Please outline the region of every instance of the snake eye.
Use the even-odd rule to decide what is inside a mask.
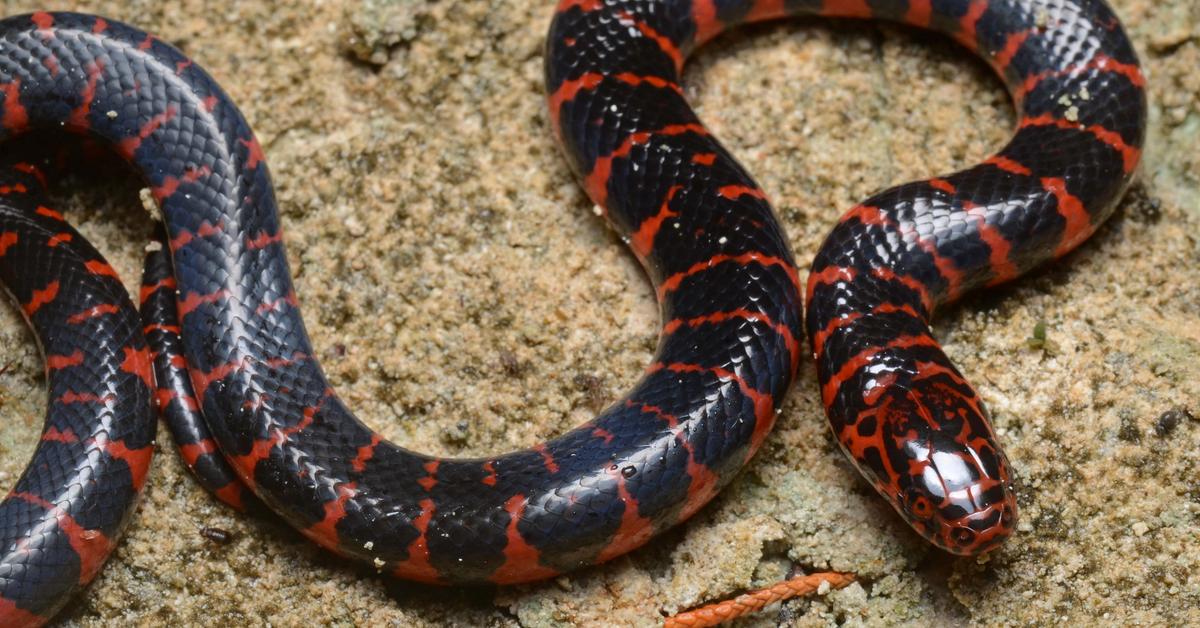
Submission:
[[[925,522],[934,516],[934,506],[929,498],[921,494],[909,497],[908,502],[908,512],[914,517]]]

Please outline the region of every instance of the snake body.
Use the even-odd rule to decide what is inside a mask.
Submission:
[[[53,615],[77,589],[93,580],[114,547],[144,485],[153,452],[155,421],[151,402],[154,386],[150,354],[135,307],[111,266],[63,217],[45,197],[43,168],[34,161],[13,161],[6,156],[0,159],[0,279],[39,339],[47,372],[47,412],[40,440],[24,473],[0,504],[0,627],[38,625]]]
[[[807,331],[829,420],[845,451],[885,498],[927,539],[957,554],[986,552],[1010,534],[1017,515],[1010,473],[981,401],[932,339],[927,325],[935,309],[976,287],[1005,281],[1080,244],[1111,212],[1138,161],[1145,131],[1144,82],[1133,50],[1111,10],[1100,0],[561,0],[546,38],[545,69],[551,125],[590,197],[644,265],[659,298],[663,323],[655,359],[631,390],[586,424],[535,447],[493,457],[447,460],[399,448],[357,420],[332,391],[314,356],[291,283],[274,195],[262,149],[236,107],[205,72],[174,48],[134,28],[90,15],[39,13],[0,20],[0,140],[7,144],[28,131],[58,128],[95,137],[129,162],[149,186],[163,213],[168,254],[150,257],[143,312],[158,375],[158,398],[194,472],[226,501],[243,504],[243,485],[297,529],[324,547],[399,577],[435,583],[519,582],[543,578],[616,557],[693,514],[763,445],[803,357],[802,297],[807,293]],[[955,174],[888,189],[847,212],[817,254],[805,287],[765,193],[698,120],[680,88],[680,73],[690,52],[733,25],[796,14],[883,18],[941,31],[982,56],[1004,78],[1017,104],[1021,122],[1012,141],[984,163]],[[0,587],[9,609],[47,613]],[[38,331],[45,344],[66,323],[51,316]],[[55,269],[74,283],[88,268],[61,263]],[[16,246],[0,262],[19,263],[26,250]],[[0,509],[0,529],[20,523]],[[148,442],[129,437],[126,452]]]

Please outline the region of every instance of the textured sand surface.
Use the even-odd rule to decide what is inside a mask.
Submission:
[[[830,437],[809,365],[763,450],[721,496],[686,524],[608,565],[545,583],[498,590],[435,589],[376,578],[320,551],[273,519],[238,517],[200,491],[173,454],[164,432],[142,504],[112,562],[64,616],[70,624],[308,625],[313,623],[496,626],[653,625],[666,613],[776,580],[792,568],[858,572],[862,581],[825,597],[777,606],[742,626],[964,622],[1019,624],[1063,621],[1157,624],[1200,624],[1200,419],[1200,200],[1200,5],[1193,0],[1113,0],[1145,62],[1152,108],[1148,148],[1137,182],[1111,222],[1063,262],[941,313],[935,330],[989,406],[1020,481],[1021,533],[986,561],[956,560],[929,548],[907,529],[843,458]],[[634,259],[595,215],[553,143],[542,94],[541,47],[553,2],[538,0],[238,2],[54,2],[134,23],[181,48],[211,72],[240,105],[262,140],[276,182],[297,289],[314,342],[337,388],[361,417],[407,447],[447,455],[479,455],[535,444],[587,419],[637,377],[655,347],[657,317],[653,296]],[[688,67],[685,88],[702,117],[768,191],[804,266],[840,212],[885,186],[970,165],[1002,144],[1014,123],[1011,105],[988,69],[945,39],[889,25],[809,19],[744,29],[707,46]],[[13,306],[0,307],[0,485],[11,486],[36,442],[45,406],[40,355]],[[133,287],[148,223],[133,181],[65,196],[62,205]],[[202,525],[234,532],[234,542],[219,547],[198,535]],[[37,8],[29,1],[0,2],[5,15]]]

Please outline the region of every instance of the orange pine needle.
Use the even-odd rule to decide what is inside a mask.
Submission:
[[[716,625],[759,610],[772,603],[816,592],[823,583],[828,583],[831,588],[838,589],[845,587],[856,579],[853,574],[834,572],[822,572],[801,576],[774,584],[770,587],[749,592],[732,599],[708,605],[665,618],[664,628],[704,628]]]

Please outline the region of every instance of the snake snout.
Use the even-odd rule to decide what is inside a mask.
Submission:
[[[910,484],[902,491],[901,511],[926,538],[949,552],[960,555],[977,555],[989,551],[1003,542],[1011,533],[1017,518],[1017,506],[1014,491],[1008,478],[1007,465],[999,453],[986,447],[978,449],[953,439],[941,439],[934,437],[934,446],[927,448],[910,448],[909,453],[916,454],[910,461]]]

